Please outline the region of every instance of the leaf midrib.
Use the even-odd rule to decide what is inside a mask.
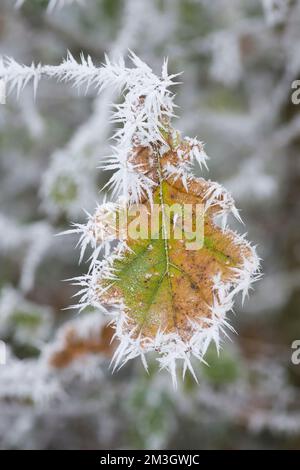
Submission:
[[[154,245],[156,243],[163,243],[164,249],[163,248],[164,258],[160,262],[155,265],[156,266],[164,263],[165,267],[164,271],[158,280],[157,284],[153,288],[148,299],[144,301],[144,307],[142,310],[142,317],[143,319],[139,326],[141,330],[147,321],[147,315],[154,304],[154,301],[166,275],[168,278],[168,286],[172,309],[173,324],[176,329],[177,325],[176,311],[174,307],[174,301],[171,277],[170,267],[176,269],[189,279],[189,283],[194,281],[189,274],[171,261],[169,254],[168,240],[166,237],[166,224],[164,207],[165,203],[165,199],[164,195],[165,191],[165,187],[168,183],[162,178],[160,170],[159,173],[159,200],[162,210],[162,226],[159,232],[159,235],[157,239],[149,239],[144,249],[141,250],[130,262],[125,264],[118,272],[123,276],[126,272],[126,271],[133,267],[140,257],[146,253],[150,245]],[[204,238],[204,247],[210,252],[217,262],[223,266],[223,262],[230,260],[230,264],[234,262],[233,258],[224,254],[222,251],[216,249],[213,244],[210,236]],[[199,295],[202,297],[200,288],[196,285]],[[162,231],[164,231],[164,237],[162,237]]]

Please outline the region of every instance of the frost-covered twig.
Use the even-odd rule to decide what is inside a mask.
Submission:
[[[118,169],[112,180],[117,194],[122,189],[122,185],[129,185],[122,191],[131,192],[133,201],[137,202],[139,195],[147,191],[148,179],[134,170],[134,166],[127,160],[134,138],[136,145],[148,146],[153,141],[163,142],[161,131],[164,127],[164,122],[168,122],[174,115],[173,95],[168,87],[176,84],[174,78],[178,75],[169,75],[167,71],[167,60],[163,65],[161,77],[156,76],[148,66],[144,63],[132,52],[129,56],[134,67],[128,68],[122,60],[111,62],[108,57],[102,67],[96,67],[91,58],[82,56],[80,64],[69,54],[66,60],[59,66],[44,66],[40,65],[23,66],[11,59],[3,59],[0,68],[0,75],[6,82],[11,90],[16,89],[18,95],[29,82],[33,82],[35,93],[39,81],[42,76],[55,78],[61,81],[69,82],[78,87],[85,86],[86,90],[92,85],[100,92],[109,86],[124,94],[124,102],[116,106],[112,122],[122,127],[116,131],[114,137],[116,144],[113,154],[106,163],[106,169]]]
[[[37,86],[42,77],[53,77],[62,82],[70,82],[73,86],[80,87],[84,87],[87,91],[90,87],[94,87],[99,93],[108,86],[120,91],[128,86],[134,93],[130,84],[134,83],[150,87],[154,90],[159,91],[162,97],[164,93],[170,96],[170,92],[167,89],[172,83],[173,76],[168,76],[165,63],[161,78],[156,77],[148,66],[140,61],[138,57],[132,52],[130,58],[134,66],[133,68],[126,67],[122,58],[112,63],[106,55],[105,61],[100,67],[96,66],[90,56],[85,57],[82,53],[80,61],[76,61],[69,51],[66,59],[59,65],[42,65],[33,63],[29,66],[16,62],[13,58],[5,57],[1,59],[0,66],[0,78],[5,80],[11,91],[15,90],[18,96],[29,82],[33,82],[34,92],[36,92]],[[163,111],[166,116],[168,111]],[[153,92],[153,98],[157,98]],[[159,112],[158,107],[155,112]]]

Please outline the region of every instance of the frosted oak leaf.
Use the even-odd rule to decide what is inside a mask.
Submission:
[[[136,239],[128,238],[120,242],[108,258],[95,264],[89,278],[79,279],[79,283],[86,282],[84,301],[105,309],[107,313],[113,315],[116,335],[120,342],[114,358],[116,367],[136,356],[141,356],[146,367],[145,353],[155,351],[161,366],[169,369],[176,382],[176,359],[182,359],[184,374],[187,367],[194,374],[191,362],[192,355],[202,360],[211,341],[219,348],[220,334],[230,327],[225,314],[233,308],[233,296],[241,290],[245,296],[258,268],[258,259],[252,246],[241,236],[225,227],[219,227],[214,220],[217,215],[225,216],[231,211],[238,216],[231,196],[219,184],[184,173],[184,167],[190,164],[188,150],[184,142],[163,154],[148,148],[136,148],[131,158],[136,164],[136,168],[153,181],[152,200],[143,199],[151,216],[153,203],[163,208],[177,204],[203,205],[205,209],[203,247],[197,250],[187,250],[183,239],[176,239],[172,231],[169,237],[164,236],[164,210],[161,218],[156,238]],[[175,168],[180,168],[178,175]]]
[[[134,204],[141,203],[147,208],[147,228],[150,228],[154,208],[159,206],[161,215],[156,232],[148,230],[147,235],[139,238],[133,237],[128,229],[126,240],[118,230],[105,232],[108,220],[121,218],[120,202],[107,203],[97,208],[95,216],[90,216],[86,226],[76,226],[75,230],[81,234],[81,244],[84,251],[89,244],[94,251],[89,273],[74,280],[80,286],[78,307],[82,308],[92,305],[111,317],[119,345],[112,359],[116,368],[139,355],[147,369],[146,353],[156,354],[160,367],[168,369],[175,385],[177,378],[176,367],[179,360],[183,363],[183,376],[188,368],[195,377],[192,362],[193,357],[203,361],[209,344],[214,341],[218,350],[223,336],[231,328],[226,315],[232,310],[235,296],[241,291],[244,300],[252,283],[259,278],[259,261],[255,249],[245,238],[227,227],[227,217],[231,213],[240,221],[239,215],[231,195],[218,183],[195,177],[193,171],[194,164],[207,167],[207,157],[202,142],[187,137],[183,138],[171,125],[174,103],[169,87],[175,84],[173,75],[168,75],[166,61],[163,66],[161,78],[154,75],[151,69],[132,53],[130,57],[134,65],[134,69],[128,69],[122,62],[117,68],[108,61],[105,66],[107,72],[111,69],[118,74],[119,85],[123,84],[122,92],[123,102],[117,106],[112,120],[119,125],[114,137],[116,144],[113,148],[114,153],[106,161],[103,168],[115,171],[108,184],[113,190],[113,197],[121,194],[123,206],[129,214]],[[193,207],[192,216],[200,205],[203,209],[203,243],[196,250],[188,250],[184,237],[178,239],[172,231],[168,232],[166,215],[174,204],[180,207],[188,205]],[[130,214],[126,222],[130,227],[132,220]],[[179,221],[173,216],[173,227]],[[102,260],[98,256],[101,252],[106,254]]]

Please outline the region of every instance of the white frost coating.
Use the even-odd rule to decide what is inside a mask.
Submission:
[[[177,132],[172,136],[173,140],[173,151],[177,152],[178,160],[175,165],[168,163],[163,170],[164,177],[172,177],[176,181],[181,180],[186,190],[188,190],[188,183],[194,178],[193,173],[193,166],[195,162],[199,165],[200,169],[204,167],[208,170],[207,161],[209,158],[204,150],[204,146],[203,142],[199,141],[195,138],[184,137],[184,138],[177,147],[174,144],[178,139],[181,140],[180,133]],[[169,149],[164,147],[160,151],[161,156]]]
[[[205,195],[205,210],[206,210],[212,207],[218,207],[217,215],[221,216],[222,220],[222,228],[225,229],[229,212],[232,213],[237,220],[242,223],[242,220],[231,195],[223,186],[216,182],[212,182],[210,186]]]
[[[97,207],[93,215],[86,212],[89,221],[85,224],[75,223],[71,224],[74,228],[61,233],[60,235],[66,235],[74,233],[76,234],[80,234],[80,238],[78,243],[81,247],[79,263],[81,262],[88,246],[89,246],[93,249],[93,253],[91,257],[91,265],[92,267],[98,258],[102,249],[107,256],[110,250],[110,243],[114,241],[117,237],[116,226],[116,214],[118,210],[122,208],[122,202],[120,201],[119,203],[105,202]]]
[[[189,154],[191,158],[191,161],[195,160],[197,162],[201,169],[203,165],[208,170],[207,161],[209,158],[204,150],[204,143],[200,141],[197,140],[197,137],[193,138],[187,137],[187,135],[184,139],[189,145]]]
[[[145,175],[137,171],[137,166],[127,161],[132,152],[131,146],[128,146],[126,150],[124,146],[121,151],[119,148],[115,148],[115,154],[103,161],[105,162],[100,167],[106,170],[117,170],[103,189],[107,187],[112,188],[112,198],[119,194],[123,194],[128,196],[133,204],[138,203],[146,195],[150,200],[152,196],[151,190],[154,186],[153,181]]]

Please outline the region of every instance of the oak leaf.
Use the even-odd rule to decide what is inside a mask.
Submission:
[[[190,142],[184,141],[175,146],[169,140],[170,150],[161,155],[159,146],[156,150],[140,147],[136,148],[130,158],[136,169],[153,182],[151,200],[145,194],[142,200],[149,214],[147,229],[149,236],[144,239],[132,238],[128,232],[126,242],[121,241],[108,259],[95,264],[91,275],[93,282],[89,284],[89,301],[114,313],[116,333],[120,343],[115,355],[116,366],[140,354],[146,367],[144,354],[151,351],[157,351],[162,368],[167,367],[176,381],[175,359],[183,359],[184,369],[188,368],[193,372],[189,356],[193,355],[202,360],[212,339],[219,348],[220,332],[226,327],[230,328],[225,315],[233,307],[233,296],[240,290],[246,293],[254,274],[259,267],[254,248],[242,237],[225,226],[219,226],[215,219],[218,214],[225,217],[230,210],[238,217],[232,198],[219,184],[200,178],[196,178],[185,172],[192,159]],[[176,204],[183,208],[188,204],[193,208],[193,217],[197,206],[204,207],[204,236],[201,248],[188,251],[184,235],[178,240],[173,231],[166,236],[165,210]],[[154,205],[161,207],[161,216],[155,238],[150,232]],[[93,224],[94,236],[101,221],[95,217]],[[115,211],[118,217],[120,209],[116,204]],[[132,220],[128,215],[128,226]],[[127,203],[129,213],[131,205]]]

